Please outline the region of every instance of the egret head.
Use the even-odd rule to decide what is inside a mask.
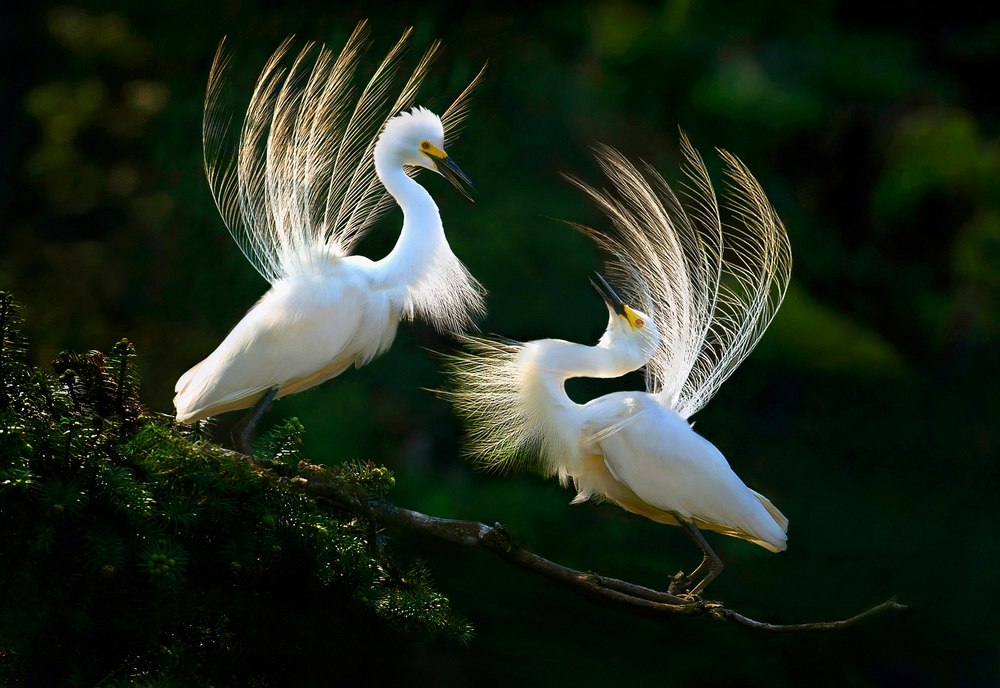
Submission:
[[[472,200],[463,183],[475,190],[474,185],[458,166],[444,151],[444,129],[440,118],[428,109],[419,106],[403,112],[388,121],[379,137],[375,151],[376,158],[385,160],[387,164],[409,165],[423,167],[439,173],[455,186],[467,199]]]
[[[619,297],[600,273],[595,273],[600,283],[595,282],[591,279],[591,283],[603,298],[609,310],[609,324],[602,341],[606,346],[631,354],[641,362],[637,367],[646,363],[652,356],[659,342],[660,337],[653,317],[630,307]]]

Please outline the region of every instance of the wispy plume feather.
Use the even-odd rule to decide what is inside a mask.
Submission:
[[[379,133],[387,120],[410,106],[441,47],[436,41],[427,49],[394,100],[393,85],[412,30],[408,29],[386,56],[359,94],[353,83],[360,60],[370,45],[366,23],[359,23],[338,55],[321,45],[309,42],[286,67],[293,38],[286,39],[269,59],[259,77],[236,142],[229,140],[233,117],[223,105],[230,59],[226,39],[221,42],[210,73],[203,116],[203,139],[206,174],[217,205],[230,233],[253,266],[271,283],[307,269],[325,257],[349,255],[364,233],[393,207],[393,200],[376,177],[373,152]],[[468,94],[481,80],[481,72],[442,117],[446,137],[454,137],[467,104]]]
[[[479,467],[486,470],[505,470],[517,467],[546,471],[545,453],[544,415],[538,415],[526,392],[525,371],[521,361],[525,346],[517,342],[463,335],[458,338],[465,345],[466,351],[445,357],[445,370],[451,379],[450,390],[436,390],[438,395],[452,403],[457,414],[465,420],[468,430],[464,450]]]
[[[597,146],[598,162],[614,186],[614,191],[599,190],[573,177],[569,180],[589,195],[610,218],[615,231],[608,233],[587,227],[577,226],[610,254],[609,269],[629,298],[653,314],[662,340],[646,368],[647,391],[660,394],[686,419],[702,408],[756,345],[770,323],[785,294],[791,274],[791,247],[784,227],[757,181],[738,158],[720,149],[727,179],[726,207],[737,221],[731,224],[722,222],[717,198],[701,156],[681,132],[682,169],[688,178],[683,203],[667,182],[648,164],[642,171],[609,146]]]
[[[613,230],[606,232],[574,224],[609,254],[608,271],[623,298],[655,318],[661,341],[646,367],[647,388],[686,419],[703,407],[755,346],[779,307],[790,280],[791,251],[787,233],[756,180],[736,157],[719,150],[729,182],[726,207],[737,222],[723,223],[719,204],[703,160],[682,132],[683,169],[688,179],[682,197],[648,164],[641,170],[612,148],[598,145],[596,157],[614,188],[602,191],[574,178],[567,178],[595,200],[611,221]],[[638,416],[626,414],[619,421],[584,439],[585,427],[555,421],[548,395],[538,388],[540,371],[532,356],[536,344],[462,336],[465,352],[445,358],[451,384],[438,394],[450,401],[469,429],[465,449],[477,464],[487,469],[532,468],[549,475],[574,462],[582,439],[592,443],[635,421]]]

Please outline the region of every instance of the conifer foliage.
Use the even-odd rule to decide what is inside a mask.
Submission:
[[[33,371],[24,361],[25,343],[18,330],[20,309],[10,296],[0,292],[0,655],[0,685],[163,686],[292,685],[286,634],[293,633],[299,653],[323,652],[328,660],[345,650],[322,633],[331,627],[385,628],[415,629],[465,640],[472,631],[431,586],[427,572],[417,563],[402,564],[393,559],[375,523],[318,502],[293,488],[298,475],[334,480],[359,495],[381,496],[393,486],[390,471],[364,462],[331,469],[307,464],[300,454],[302,426],[293,418],[260,440],[255,462],[203,439],[197,429],[178,428],[168,416],[150,414],[139,404],[134,348],[123,339],[109,353],[61,354],[49,371]]]

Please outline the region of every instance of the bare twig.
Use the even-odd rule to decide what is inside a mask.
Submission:
[[[635,614],[649,616],[705,616],[757,629],[777,632],[831,630],[842,628],[884,611],[906,609],[893,598],[849,618],[835,621],[792,624],[775,624],[754,620],[714,601],[705,600],[698,596],[679,596],[593,573],[574,570],[541,557],[520,547],[501,523],[491,527],[479,522],[440,518],[397,507],[381,499],[364,499],[350,493],[342,482],[318,482],[299,477],[292,484],[311,496],[327,500],[337,507],[385,523],[462,545],[484,547],[511,564],[554,581],[595,602]]]
[[[854,616],[843,620],[824,622],[817,622],[797,624],[774,624],[758,621],[742,615],[732,610],[720,608],[713,611],[712,615],[716,617],[723,617],[736,623],[758,629],[780,632],[799,631],[832,630],[843,628],[861,620],[887,610],[899,610],[906,609],[906,605],[898,603],[894,596],[887,601],[872,607]]]

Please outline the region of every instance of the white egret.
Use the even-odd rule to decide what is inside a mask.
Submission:
[[[756,344],[776,312],[790,279],[791,253],[786,231],[757,182],[738,159],[720,150],[730,183],[730,208],[742,227],[725,226],[703,160],[682,134],[685,170],[691,181],[686,207],[658,173],[647,165],[645,176],[612,148],[598,147],[598,160],[617,192],[599,191],[575,179],[570,180],[596,200],[617,229],[614,236],[579,226],[612,256],[608,266],[625,299],[619,297],[602,277],[603,288],[595,284],[611,311],[607,330],[595,347],[552,339],[522,343],[465,337],[470,352],[451,358],[452,389],[447,393],[469,426],[469,450],[478,463],[491,469],[527,465],[576,488],[575,504],[594,498],[611,500],[625,509],[658,522],[682,526],[703,549],[703,562],[689,575],[676,577],[671,589],[698,593],[721,572],[722,564],[698,529],[706,529],[745,539],[774,552],[785,550],[787,520],[765,497],[745,486],[716,447],[694,431],[687,418],[703,407]],[[577,405],[565,392],[564,382],[575,377],[615,378],[646,365],[647,392],[616,392]]]
[[[272,286],[212,353],[179,378],[174,399],[177,420],[187,423],[224,412],[255,406],[233,437],[240,451],[251,453],[252,429],[272,400],[322,383],[350,367],[364,365],[392,345],[399,319],[421,317],[444,331],[461,332],[484,310],[482,288],[450,250],[439,213],[429,193],[410,177],[421,167],[441,173],[467,196],[460,183],[472,184],[444,150],[465,114],[468,96],[482,72],[440,118],[427,109],[409,106],[440,45],[436,42],[426,52],[387,113],[387,94],[410,31],[406,31],[357,98],[351,82],[367,43],[364,22],[360,23],[338,56],[325,48],[307,44],[287,69],[281,66],[292,40],[287,38],[268,61],[255,87],[235,152],[225,146],[229,117],[219,102],[228,60],[222,42],[211,70],[204,113],[205,165],[210,186],[226,225],[248,259]],[[390,209],[395,199],[404,216],[400,237],[389,255],[377,261],[349,253],[369,227]]]

